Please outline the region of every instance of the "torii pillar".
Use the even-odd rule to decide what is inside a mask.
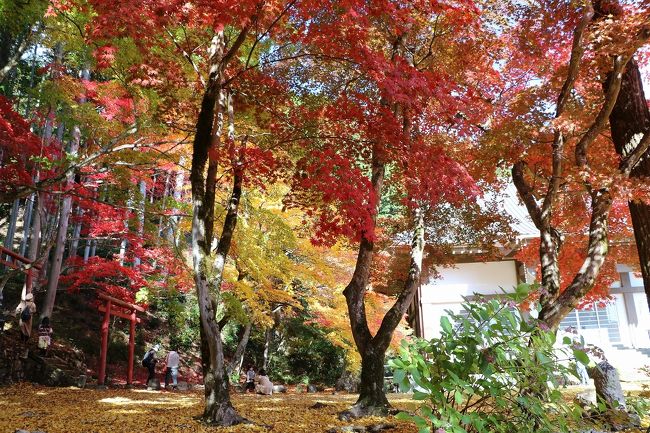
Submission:
[[[127,385],[131,385],[133,380],[134,347],[135,341],[135,327],[136,323],[140,323],[141,319],[137,318],[137,312],[144,313],[144,308],[140,306],[112,297],[100,291],[97,296],[106,303],[99,306],[98,310],[104,313],[104,316],[101,328],[101,339],[100,362],[98,374],[98,385],[104,385],[106,373],[106,364],[109,324],[111,315],[126,319],[130,321],[128,360],[127,377]]]

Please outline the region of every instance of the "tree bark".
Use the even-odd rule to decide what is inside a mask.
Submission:
[[[650,115],[637,62],[633,59],[628,62],[622,81],[618,99],[609,118],[612,140],[617,153],[624,158],[631,154],[639,144],[643,136],[648,134],[650,130]],[[650,308],[650,205],[639,200],[629,201],[629,207],[639,259],[640,267],[648,303]],[[644,178],[650,176],[650,154],[647,150],[636,165],[632,168],[631,177],[636,178]],[[604,90],[608,91],[609,79],[604,86]]]
[[[236,226],[239,202],[242,190],[242,177],[240,161],[233,161],[233,187],[225,218],[221,237],[218,242],[216,252],[212,255],[212,244],[214,228],[214,213],[217,172],[217,161],[214,154],[220,143],[222,108],[220,104],[224,91],[221,86],[222,72],[227,56],[242,43],[247,31],[242,31],[229,52],[225,54],[224,36],[223,31],[217,33],[212,40],[210,50],[210,74],[199,112],[194,140],[190,178],[192,192],[193,212],[191,240],[193,267],[200,315],[205,398],[204,421],[215,425],[228,426],[246,421],[237,412],[230,402],[228,376],[226,372],[221,331],[218,324],[210,290],[211,286],[219,293],[223,276],[223,270]],[[215,108],[219,109],[215,117]]]
[[[55,302],[59,279],[61,271],[66,242],[69,218],[71,213],[72,199],[71,195],[65,195],[62,200],[60,211],[59,221],[54,254],[52,265],[49,275],[46,295],[41,314],[41,318],[46,317],[51,317]],[[80,130],[76,126],[73,131],[73,138],[70,144],[69,151],[69,155],[75,157],[78,151],[80,142]],[[65,184],[66,189],[71,187],[74,180],[74,171],[68,174]]]
[[[16,199],[13,203],[9,219],[9,222],[5,238],[3,243],[5,248],[13,250],[14,238],[19,214],[21,205],[20,200]]]
[[[266,329],[265,334],[265,342],[263,354],[263,362],[262,367],[264,370],[268,370],[269,366],[270,352],[270,348],[272,340],[273,330],[269,328],[270,329]]]
[[[385,315],[376,334],[371,336],[365,316],[365,308],[362,297],[360,304],[350,302],[358,300],[354,294],[349,292],[352,288],[361,291],[361,286],[348,285],[344,292],[348,301],[348,307],[355,341],[362,359],[361,376],[358,400],[350,409],[339,414],[340,419],[358,418],[363,416],[384,415],[391,411],[391,406],[386,397],[384,390],[384,371],[385,355],[391,341],[394,331],[411,304],[416,292],[419,287],[425,243],[424,236],[424,208],[416,207],[413,211],[413,236],[410,255],[409,273],[402,289],[396,301]],[[372,249],[363,251],[360,247],[360,258],[368,261],[368,267],[372,258]],[[369,271],[362,262],[362,270],[367,273],[362,292],[365,293]],[[383,177],[383,169],[381,176],[373,170],[373,186],[378,185],[375,181]],[[360,317],[358,308],[360,308],[364,316]],[[366,248],[373,244],[367,243]],[[381,192],[379,188],[374,190]],[[356,317],[355,322],[351,318]]]
[[[244,328],[236,349],[231,361],[227,366],[227,373],[230,377],[234,372],[240,373],[243,361],[245,352],[252,328],[252,323],[247,323]]]
[[[20,59],[29,47],[31,42],[31,39],[33,32],[30,30],[20,41],[12,54],[4,55],[0,56],[0,83],[4,81],[11,71],[17,66]]]
[[[23,218],[23,237],[20,244],[20,255],[25,256],[27,250],[27,246],[29,241],[29,237],[31,224],[33,211],[35,196],[33,195],[26,199],[25,211]]]

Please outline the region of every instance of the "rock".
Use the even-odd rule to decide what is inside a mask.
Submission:
[[[307,385],[307,392],[310,393],[314,393],[318,392],[318,388],[314,385],[311,384]]]
[[[21,429],[16,429],[14,433],[30,433],[29,431]]]
[[[345,391],[350,393],[354,393],[358,392],[360,381],[359,377],[351,373],[346,371],[336,382],[335,386],[335,390],[340,392]]]
[[[161,385],[159,380],[154,378],[147,382],[147,390],[161,390]]]
[[[287,391],[287,387],[283,385],[274,385],[273,388],[273,393],[286,393]]]
[[[177,389],[180,391],[188,391],[191,389],[191,385],[184,381],[179,381],[177,384]]]
[[[580,406],[584,408],[589,407],[596,405],[597,398],[595,390],[589,390],[576,394],[575,400]]]
[[[594,381],[598,401],[604,402],[607,408],[605,412],[599,415],[616,431],[639,427],[640,423],[640,417],[636,414],[627,412],[626,403],[618,373],[614,367],[609,362],[605,360],[592,367],[587,368],[589,375]]]

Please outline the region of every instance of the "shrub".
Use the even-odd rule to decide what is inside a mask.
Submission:
[[[416,414],[399,414],[400,418],[413,420],[421,432],[449,433],[496,432],[564,432],[580,430],[584,422],[582,409],[576,404],[565,401],[560,391],[570,375],[576,376],[574,359],[589,361],[581,350],[568,346],[571,342],[567,337],[560,348],[554,348],[556,334],[541,328],[536,320],[531,318],[524,319],[515,307],[526,295],[528,287],[521,285],[515,295],[505,295],[500,299],[482,299],[464,303],[465,314],[451,314],[441,318],[441,335],[428,341],[419,339],[411,343],[404,342],[397,357],[389,362],[394,371],[394,379],[402,389],[414,388],[414,400],[421,400],[423,404]]]

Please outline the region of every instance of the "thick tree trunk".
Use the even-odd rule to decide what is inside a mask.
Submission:
[[[58,285],[58,281],[60,276],[65,248],[68,229],[68,225],[72,204],[72,197],[69,195],[65,195],[62,200],[60,211],[58,231],[57,232],[54,256],[52,260],[52,266],[49,275],[46,296],[42,309],[41,317],[51,317],[55,302]],[[80,142],[80,132],[79,128],[74,128],[73,134],[73,138],[70,144],[68,153],[75,158],[78,151]],[[74,172],[70,172],[67,177],[65,184],[66,189],[71,187],[74,180]]]
[[[424,212],[422,208],[416,208],[413,212],[414,228],[411,249],[411,256],[408,275],[401,292],[395,302],[382,320],[380,327],[375,336],[370,336],[370,332],[365,321],[365,306],[363,310],[363,323],[356,323],[356,329],[361,331],[360,335],[355,335],[355,322],[352,323],[357,347],[362,358],[361,380],[359,388],[359,398],[352,408],[339,414],[339,419],[346,419],[386,414],[391,410],[391,406],[386,397],[384,390],[384,369],[385,355],[391,341],[394,331],[399,324],[411,303],[419,286],[425,242],[424,237]],[[351,304],[349,299],[355,299],[347,293],[348,307],[352,318]],[[352,286],[348,285],[346,291]]]
[[[608,218],[612,203],[612,197],[607,189],[593,192],[591,198],[592,212],[589,230],[589,237],[587,255],[580,270],[566,289],[559,295],[542,303],[542,309],[539,315],[539,320],[543,322],[551,329],[557,329],[561,321],[571,312],[594,285],[597,277],[608,253]]]
[[[374,347],[377,345],[370,343],[362,355],[362,362],[359,391],[359,397],[357,401],[350,411],[353,418],[362,416],[385,415],[390,406],[384,391],[384,376],[385,350],[383,347]]]
[[[628,62],[621,84],[618,99],[609,118],[612,138],[617,153],[623,157],[627,156],[635,150],[644,134],[650,133],[650,115],[637,62],[633,59]],[[639,200],[629,201],[629,206],[643,280],[648,302],[650,308],[650,205]],[[642,178],[650,176],[650,152],[646,151],[641,159],[632,170],[631,177]],[[607,92],[609,79],[605,84],[604,88]]]
[[[217,148],[220,142],[222,111],[219,103],[222,98],[220,70],[224,47],[224,34],[220,32],[214,36],[210,49],[212,63],[209,83],[204,94],[197,122],[196,131],[193,147],[192,164],[190,177],[193,203],[192,236],[192,250],[194,271],[201,325],[202,361],[204,369],[205,405],[203,421],[216,425],[229,426],[245,421],[237,412],[230,402],[228,377],[226,373],[221,335],[210,291],[212,286],[218,292],[221,286],[224,265],[231,243],[237,220],[238,206],[241,193],[241,174],[235,169],[233,190],[216,253],[212,256],[212,244],[214,228],[214,215],[217,169],[217,160],[211,157],[210,149]],[[219,111],[215,117],[216,107]],[[213,130],[216,116],[217,122]]]

